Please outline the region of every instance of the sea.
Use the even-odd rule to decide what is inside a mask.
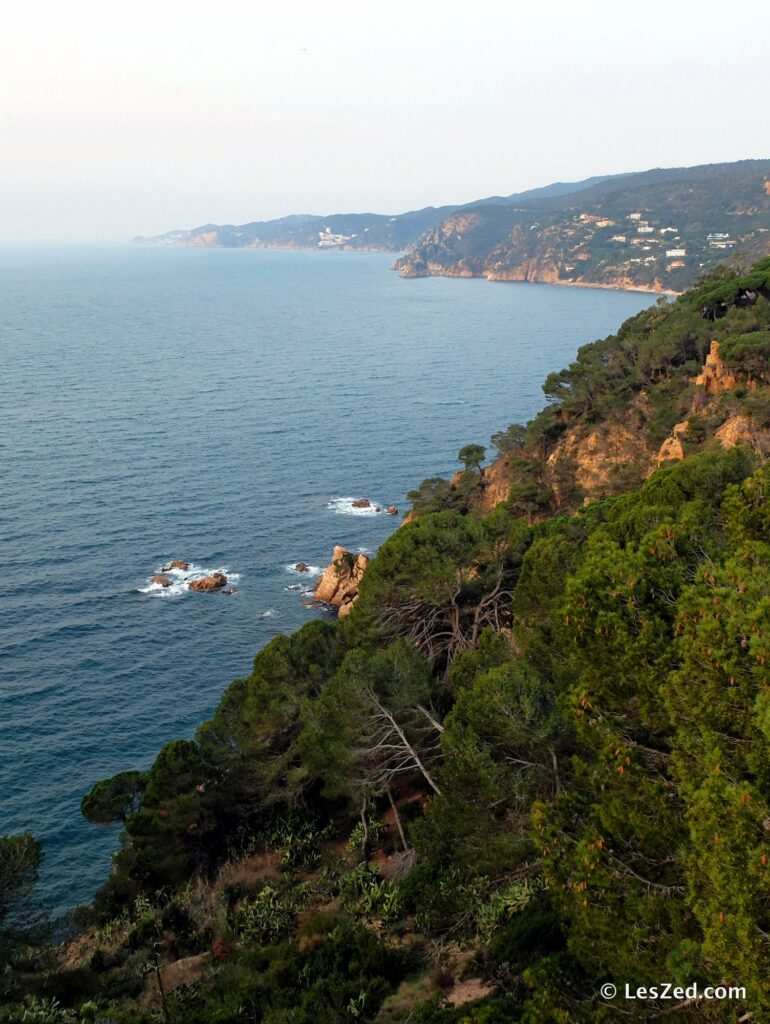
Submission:
[[[126,769],[147,767],[166,741],[192,735],[232,679],[248,675],[254,654],[272,638],[327,612],[308,605],[307,591],[338,543],[354,551],[376,552],[401,519],[373,510],[395,504],[403,514],[407,492],[426,477],[454,473],[458,448],[532,416],[543,406],[541,384],[547,374],[570,363],[580,345],[607,335],[657,297],[642,293],[437,278],[404,281],[389,269],[393,256],[332,252],[124,247],[0,252],[0,835],[31,830],[45,846],[38,894],[55,916],[89,900],[107,877],[120,830],[89,825],[78,812],[81,798],[97,780]],[[227,574],[230,594],[193,593],[188,579],[214,569]],[[151,579],[171,558],[191,563],[164,589]],[[352,499],[370,499],[370,509],[354,509]],[[291,568],[301,560],[311,567],[306,575]]]

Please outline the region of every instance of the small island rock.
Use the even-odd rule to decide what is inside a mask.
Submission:
[[[352,507],[362,509],[371,507],[371,501],[367,498],[360,498],[352,501]]]
[[[172,570],[177,569],[185,572],[189,570],[189,564],[187,561],[179,560],[174,560],[162,567],[161,572],[168,572]]]
[[[220,590],[227,584],[227,578],[223,573],[216,572],[208,576],[191,581],[188,585],[189,589],[200,592],[212,592]]]
[[[303,573],[307,573],[309,571],[309,567],[307,563],[303,562],[298,562],[294,567],[295,571]]]
[[[152,577],[152,583],[157,584],[165,588],[171,586],[172,582],[170,579],[162,575],[156,575]]]
[[[397,515],[399,511],[397,507],[393,505],[389,505],[386,510],[386,514],[391,515]]]

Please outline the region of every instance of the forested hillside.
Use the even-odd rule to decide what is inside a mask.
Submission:
[[[147,773],[128,772],[97,784],[82,804],[87,819],[123,829],[113,873],[67,943],[52,948],[19,916],[39,859],[32,837],[7,838],[0,847],[0,912],[5,912],[1,1021],[205,1024],[378,1022],[382,1024],[591,1024],[602,1021],[770,1022],[770,466],[770,260],[745,275],[718,272],[678,299],[638,315],[611,337],[582,348],[573,366],[545,382],[549,404],[531,424],[509,426],[493,438],[500,457],[484,470],[484,448],[473,442],[459,454],[466,467],[453,481],[427,480],[413,494],[415,509],[369,564],[350,614],[338,622],[316,621],[260,650],[249,677],[233,682],[194,739],[169,742]],[[622,997],[623,988],[666,984],[746,988],[729,999]],[[607,982],[622,994],[605,999]]]
[[[751,261],[770,253],[770,160],[749,160],[689,168],[659,169],[611,178],[566,197],[539,198],[498,207],[471,207],[449,213],[441,223],[427,231],[394,266],[406,277],[437,275],[486,278],[501,281],[529,281],[682,291],[728,256],[739,254]]]

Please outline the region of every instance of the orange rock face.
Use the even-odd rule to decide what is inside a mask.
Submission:
[[[704,387],[705,394],[711,396],[720,394],[735,387],[736,382],[735,378],[727,369],[719,354],[720,342],[713,340],[701,374],[696,377],[694,383]]]
[[[334,549],[332,562],[325,570],[314,593],[314,598],[338,608],[340,618],[348,614],[358,596],[360,581],[368,565],[369,559],[365,554],[354,556],[343,547],[338,545]]]
[[[684,448],[683,439],[686,435],[689,424],[689,421],[684,421],[674,425],[671,436],[664,441],[659,450],[657,457],[657,466],[660,467],[665,461],[678,461],[682,460],[687,456]]]
[[[227,584],[227,577],[221,573],[216,572],[208,576],[192,581],[188,584],[189,589],[198,592],[212,592],[220,590]]]
[[[760,445],[749,420],[745,415],[736,415],[727,419],[714,434],[724,449],[730,449],[742,443],[758,449]]]
[[[657,456],[657,465],[660,466],[664,463],[670,461],[682,461],[685,457],[685,453],[681,438],[673,436],[666,439],[661,446]]]

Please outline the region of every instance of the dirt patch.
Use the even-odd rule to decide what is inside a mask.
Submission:
[[[456,1007],[480,1000],[489,995],[494,989],[494,987],[480,978],[469,978],[456,984],[447,995],[447,1001],[451,1006]]]
[[[145,989],[140,1001],[141,1008],[146,1010],[151,1006],[157,1004],[161,999],[161,986],[166,995],[175,989],[193,985],[199,981],[206,965],[210,959],[210,953],[201,953],[167,964],[159,966],[160,984],[158,975],[154,970],[149,977]]]
[[[277,853],[269,851],[251,857],[234,866],[236,870],[231,881],[236,882],[246,882],[262,880],[277,877],[280,873],[279,857]]]
[[[406,979],[401,983],[396,991],[386,998],[381,1007],[376,1018],[376,1024],[398,1024],[408,1019],[410,1013],[418,1004],[428,1001],[437,991],[429,973],[420,976]]]

